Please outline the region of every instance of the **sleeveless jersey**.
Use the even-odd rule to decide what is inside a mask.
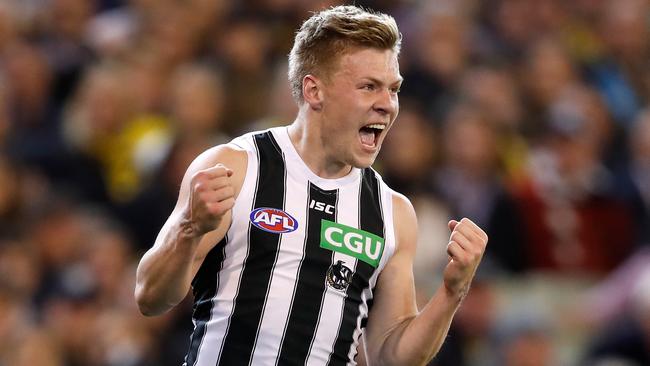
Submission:
[[[354,365],[358,342],[372,305],[373,290],[379,274],[395,250],[391,191],[374,170],[353,168],[349,175],[336,179],[324,179],[314,174],[301,159],[291,142],[286,127],[246,134],[230,142],[248,152],[248,164],[243,186],[232,210],[233,220],[225,238],[209,252],[192,283],[194,297],[193,316],[194,328],[184,365],[311,365]]]

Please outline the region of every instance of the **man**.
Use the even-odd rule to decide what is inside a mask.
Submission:
[[[444,283],[421,312],[415,305],[412,269],[417,229],[416,217],[409,200],[387,187],[370,167],[398,112],[398,93],[402,80],[397,66],[401,37],[393,18],[346,5],[316,13],[302,25],[289,58],[289,79],[300,110],[292,125],[249,134],[204,152],[190,165],[182,184],[177,205],[151,248],[138,266],[135,296],[142,312],[147,315],[159,314],[178,304],[192,286],[194,297],[194,328],[185,365],[339,365],[360,363],[398,365],[416,365],[428,362],[441,346],[455,311],[468,289],[487,242],[487,235],[470,220],[450,221],[451,237],[447,249],[450,259],[444,273]]]

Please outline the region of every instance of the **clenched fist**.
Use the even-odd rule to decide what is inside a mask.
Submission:
[[[188,203],[184,215],[184,219],[188,221],[193,234],[198,235],[202,235],[217,228],[223,217],[234,206],[234,188],[231,181],[233,171],[220,163],[213,167],[196,172],[192,177],[190,183],[190,193]]]
[[[485,250],[488,239],[487,235],[484,231],[468,218],[463,218],[460,222],[455,220],[451,220],[448,225],[451,231],[450,240],[447,246],[447,252],[449,256],[449,262],[444,271],[444,284],[449,292],[460,300],[464,297],[469,289],[472,280]]]

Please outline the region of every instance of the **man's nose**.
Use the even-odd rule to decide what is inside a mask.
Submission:
[[[397,108],[397,96],[394,92],[393,94],[389,89],[385,89],[378,93],[377,99],[373,107],[375,111],[383,115],[387,115],[394,114]]]

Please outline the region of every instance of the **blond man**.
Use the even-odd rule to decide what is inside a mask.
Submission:
[[[467,292],[488,240],[486,234],[470,220],[450,221],[449,260],[442,285],[421,311],[415,304],[412,268],[418,223],[409,199],[389,188],[371,167],[398,113],[398,93],[402,80],[398,65],[401,37],[393,17],[343,5],[314,14],[301,26],[289,57],[289,80],[300,111],[291,125],[250,133],[200,154],[187,170],[176,206],[152,247],[143,257],[138,268],[135,296],[142,313],[149,315],[161,314],[181,302],[191,287],[194,295],[193,332],[185,365],[418,365],[427,363],[441,346],[455,312]]]

